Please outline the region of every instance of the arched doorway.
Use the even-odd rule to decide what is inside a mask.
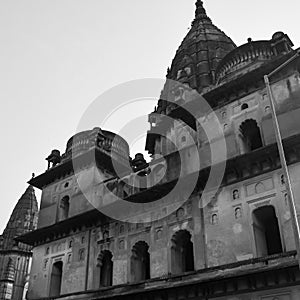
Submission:
[[[243,145],[243,152],[246,153],[257,149],[263,146],[260,130],[258,126],[256,121],[252,119],[246,119],[241,125],[239,129],[241,134],[241,137]]]
[[[180,230],[174,234],[172,238],[171,255],[171,274],[178,274],[191,271],[194,271],[194,257],[193,244],[191,240],[191,234],[186,230]]]
[[[149,247],[147,243],[143,241],[139,241],[134,245],[132,249],[131,262],[131,274],[132,282],[136,282],[143,281],[149,279],[150,279],[150,255],[148,251]]]
[[[100,287],[105,287],[112,286],[113,280],[113,263],[112,258],[113,256],[111,252],[107,250],[103,250],[99,256],[98,261],[98,265],[100,268]]]
[[[53,264],[52,269],[50,281],[50,294],[49,292],[50,297],[52,297],[59,296],[61,292],[62,272],[63,270],[63,263],[62,261],[58,261]]]
[[[272,206],[264,206],[254,210],[252,214],[253,220],[253,226],[257,257],[261,257],[280,253],[283,251],[278,221],[275,211],[275,208]]]

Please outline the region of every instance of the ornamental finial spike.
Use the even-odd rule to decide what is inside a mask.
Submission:
[[[195,18],[199,20],[204,19],[209,19],[206,13],[206,11],[203,6],[203,1],[199,0],[197,0],[196,3],[196,9]]]

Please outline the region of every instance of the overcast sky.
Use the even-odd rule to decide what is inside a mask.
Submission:
[[[64,152],[67,140],[76,131],[76,127],[82,114],[92,101],[105,91],[123,82],[143,78],[164,78],[174,56],[175,52],[189,28],[194,16],[194,0],[17,0],[0,0],[0,84],[1,114],[0,122],[1,140],[1,196],[0,231],[4,228],[15,204],[26,188],[32,172],[39,174],[47,168],[45,159],[52,149],[56,148]],[[244,44],[250,36],[253,40],[270,39],[273,33],[280,30],[288,34],[296,47],[300,47],[300,33],[297,25],[300,7],[299,0],[276,1],[272,0],[205,0],[205,7],[208,14],[216,25],[232,38],[237,45]],[[133,116],[148,114],[155,104],[150,103],[130,109]],[[111,122],[108,129],[117,132],[119,124]],[[134,153],[143,148],[141,142],[135,145]]]

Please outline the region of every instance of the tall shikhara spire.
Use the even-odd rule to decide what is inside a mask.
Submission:
[[[215,26],[209,17],[207,16],[206,11],[203,6],[203,1],[197,0],[196,5],[195,19],[193,20],[191,29],[190,30],[179,47],[174,58],[170,69],[167,78],[189,84],[192,88],[201,92],[206,88],[215,84],[215,72],[218,64],[223,58],[227,54],[237,47],[235,44],[225,33]]]
[[[33,186],[29,186],[19,200],[16,205],[12,213],[5,229],[2,236],[2,243],[1,250],[10,250],[17,246],[16,245],[14,238],[18,236],[26,233],[35,229],[36,229],[37,221],[38,206]]]
[[[208,90],[216,84],[216,74],[217,68],[222,59],[229,53],[236,48],[235,43],[221,30],[215,25],[207,15],[201,0],[197,0],[196,7],[195,18],[190,29],[177,50],[171,65],[167,73],[167,82],[162,92],[161,97],[154,112],[158,114],[168,115],[171,110],[169,101],[165,101],[169,92],[170,82],[179,82],[197,91],[201,94]],[[153,154],[156,141],[161,138],[149,133],[147,136],[146,149],[149,153]]]
[[[28,186],[28,187],[17,203],[12,213],[5,229],[0,239],[0,299],[8,299],[19,300],[23,299],[23,293],[24,287],[29,270],[30,263],[29,262],[32,255],[31,246],[16,241],[15,238],[28,232],[36,229],[38,214],[38,206],[34,190],[32,186]]]

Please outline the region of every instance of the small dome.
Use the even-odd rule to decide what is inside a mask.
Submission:
[[[219,64],[216,71],[216,79],[218,84],[232,80],[238,77],[243,75],[249,71],[249,66],[255,62],[257,67],[258,67],[265,62],[269,61],[273,58],[274,54],[271,46],[271,42],[266,40],[256,41],[252,41],[252,39],[248,39],[248,43],[244,44],[227,54],[222,60]]]
[[[129,146],[125,139],[118,135],[109,131],[106,131],[99,128],[95,128],[91,130],[80,132],[71,137],[67,143],[66,151],[62,157],[62,161],[64,161],[88,151],[94,147],[95,147],[117,159],[120,159],[125,162],[128,162],[129,156]]]
[[[277,31],[279,32],[275,32],[272,36],[272,40],[280,39],[284,37],[285,34],[281,31]]]

